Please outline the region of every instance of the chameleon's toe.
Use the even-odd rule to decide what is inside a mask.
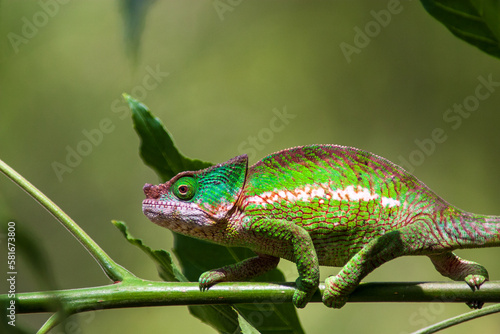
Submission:
[[[309,300],[308,295],[306,292],[298,290],[295,290],[293,297],[293,304],[298,308],[304,308],[307,304]]]
[[[348,294],[342,293],[338,283],[337,285],[337,280],[338,280],[336,276],[330,276],[325,281],[325,288],[322,299],[324,304],[328,307],[333,308],[339,309],[343,307],[346,303],[348,299]]]
[[[485,302],[479,301],[468,301],[470,302],[466,302],[466,305],[470,307],[468,308],[475,309],[481,309],[483,307],[484,303]]]
[[[296,289],[293,296],[293,304],[298,308],[304,308],[311,299],[318,286],[318,281],[312,280],[303,279],[299,277],[296,281]]]
[[[468,285],[470,286],[473,291],[478,290],[483,283],[488,280],[488,278],[482,275],[472,274],[468,275],[464,279]]]
[[[224,274],[219,271],[215,270],[211,270],[213,271],[207,271],[200,275],[199,280],[199,287],[201,291],[205,291],[218,282],[219,282],[223,281],[224,275]]]
[[[342,295],[338,292],[325,290],[322,300],[324,304],[328,307],[338,309],[342,308],[346,303],[348,298],[348,296]]]

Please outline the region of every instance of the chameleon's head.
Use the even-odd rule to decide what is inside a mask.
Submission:
[[[234,158],[224,163],[194,172],[184,172],[180,173],[164,184],[156,185],[146,184],[143,189],[146,197],[142,204],[143,212],[152,222],[180,233],[195,236],[205,227],[212,226],[224,220],[234,207],[244,187],[248,164],[248,159],[245,154]]]

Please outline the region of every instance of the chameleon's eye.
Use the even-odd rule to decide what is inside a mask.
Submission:
[[[182,200],[189,200],[194,197],[197,188],[197,184],[195,180],[191,177],[183,177],[176,181],[173,186],[172,189],[175,196]]]

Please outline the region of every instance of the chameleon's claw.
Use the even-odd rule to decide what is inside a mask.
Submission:
[[[213,284],[214,283],[210,284],[209,283],[200,281],[199,284],[199,288],[201,292],[207,291]]]
[[[209,284],[204,284],[200,283],[199,286],[200,291],[203,292],[208,290],[213,284],[207,285]]]

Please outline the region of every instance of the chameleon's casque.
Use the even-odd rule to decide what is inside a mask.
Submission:
[[[143,202],[143,212],[152,222],[176,232],[224,245],[248,247],[257,253],[257,257],[201,274],[200,285],[204,290],[217,282],[248,279],[275,267],[281,257],[296,263],[299,275],[293,301],[297,307],[304,307],[319,285],[319,265],[344,266],[339,273],[326,279],[323,301],[327,306],[339,308],[345,304],[349,295],[367,274],[385,262],[403,255],[427,255],[441,274],[455,280],[464,280],[475,290],[489,277],[486,269],[479,264],[462,259],[452,253],[453,249],[495,246],[500,246],[500,217],[467,213],[447,203],[416,178],[400,167],[383,158],[359,149],[334,145],[314,145],[288,149],[272,154],[249,168],[246,154],[220,164],[196,172],[182,172],[164,184],[154,186],[146,183],[144,190],[147,197]],[[468,306],[481,307],[483,303],[471,301]]]

